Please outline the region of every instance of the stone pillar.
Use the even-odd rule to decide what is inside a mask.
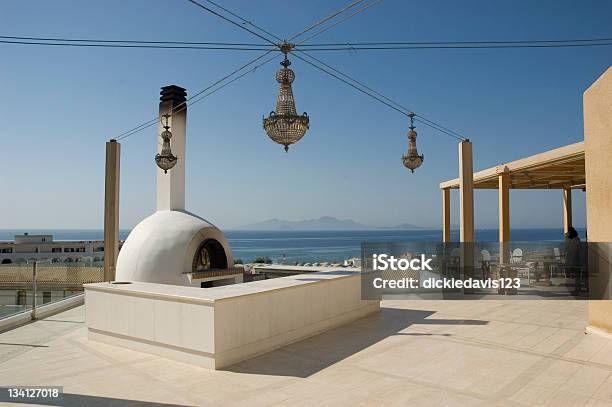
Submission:
[[[183,104],[186,100],[186,90],[176,85],[162,87],[160,94],[159,113],[160,121],[158,125],[158,132],[156,136],[157,144],[157,151],[159,154],[162,145],[160,135],[164,129],[162,121],[163,115],[167,114],[171,115],[169,120],[170,130],[172,134],[171,143],[171,148],[173,153],[178,159],[176,165],[166,173],[157,166],[157,210],[185,210],[185,158],[187,105]]]
[[[609,67],[583,94],[584,113],[585,159],[586,178],[587,182],[586,191],[587,225],[588,236],[589,244],[589,269],[597,269],[598,280],[590,282],[590,291],[596,291],[600,298],[610,298],[612,293],[612,282],[610,278],[612,251],[612,170],[610,162],[612,155],[612,67]],[[589,324],[593,327],[612,332],[612,301],[589,301]]]
[[[500,263],[509,263],[509,248],[508,244],[510,240],[510,214],[509,201],[510,179],[510,175],[505,166],[498,174],[499,216],[499,231],[500,253]]]
[[[475,237],[474,228],[474,214],[473,167],[472,144],[468,139],[459,143],[459,178],[460,184],[459,188],[460,198],[460,242],[473,242]]]
[[[442,188],[442,214],[443,220],[442,218],[443,240],[442,238],[443,243],[451,242],[451,230],[450,207],[450,188]]]
[[[113,139],[106,143],[105,189],[104,222],[104,281],[111,281],[115,280],[115,273],[119,248],[119,191],[120,169],[120,143]]]
[[[563,192],[564,214],[564,233],[566,234],[570,226],[572,226],[572,191],[570,187],[564,188]]]

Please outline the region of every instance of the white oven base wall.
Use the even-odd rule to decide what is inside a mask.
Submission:
[[[361,279],[359,273],[340,273],[333,272],[293,276],[244,284],[206,289],[142,283],[115,285],[104,283],[86,285],[86,317],[90,340],[103,342],[214,369],[219,369],[304,339],[379,311],[381,302],[361,299]]]

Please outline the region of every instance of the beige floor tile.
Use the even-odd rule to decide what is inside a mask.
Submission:
[[[565,407],[570,407],[583,406],[587,404],[590,400],[590,397],[578,394],[564,391],[565,390],[559,390],[550,397],[544,405],[546,406]]]
[[[607,343],[594,355],[589,359],[590,361],[605,364],[612,366],[612,340],[606,339]],[[589,336],[597,336],[595,335],[586,335]]]
[[[565,357],[582,360],[589,360],[604,348],[611,340],[598,335],[585,335],[583,339],[567,352],[564,355]]]
[[[611,374],[609,370],[590,366],[583,366],[562,385],[564,391],[587,396],[592,397],[597,390],[607,381]]]
[[[40,322],[8,332],[0,341],[22,341],[18,351],[0,347],[0,384],[62,384],[66,391],[77,395],[195,405],[254,406],[316,405],[383,406],[480,406],[605,405],[612,400],[612,344],[582,333],[586,312],[585,305],[574,302],[541,301],[406,301],[384,301],[381,313],[219,371],[214,371],[108,345],[88,341],[84,325],[78,322],[83,315],[82,306],[53,318],[59,321]]]
[[[608,378],[597,390],[593,396],[593,398],[604,401],[612,403],[612,375],[608,377]]]

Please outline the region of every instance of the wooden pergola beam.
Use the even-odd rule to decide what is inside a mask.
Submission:
[[[570,188],[564,188],[563,193],[563,203],[564,211],[563,209],[564,217],[564,233],[568,233],[569,227],[572,226],[572,196]]]
[[[500,263],[507,263],[509,260],[509,253],[507,244],[510,240],[510,210],[509,205],[510,175],[508,171],[504,171],[499,174],[498,179],[499,212],[499,231],[500,253]]]
[[[451,241],[451,227],[450,196],[450,189],[442,189],[442,212],[443,218],[442,222],[443,230],[443,242],[446,243]]]
[[[584,175],[584,142],[579,142],[501,165],[473,173],[474,188],[481,189],[487,188],[494,185],[491,189],[497,188],[498,174],[502,168],[507,168],[512,177],[516,174],[523,172],[557,172],[574,171]],[[440,188],[459,188],[459,178],[457,178],[440,183]]]

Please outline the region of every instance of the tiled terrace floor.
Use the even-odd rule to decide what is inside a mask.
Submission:
[[[585,335],[586,303],[581,301],[383,301],[380,313],[221,371],[213,371],[87,340],[83,306],[0,335],[0,385],[61,385],[68,394],[65,399],[69,405],[131,406],[169,404],[187,405],[262,406],[285,405],[323,406],[348,405],[398,406],[477,405],[483,406],[568,405],[612,406],[612,341],[595,335]]]

